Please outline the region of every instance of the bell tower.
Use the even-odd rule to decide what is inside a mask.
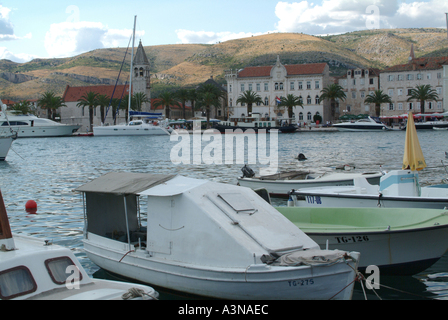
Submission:
[[[151,100],[151,95],[150,68],[150,64],[147,57],[141,41],[141,39],[138,48],[134,58],[133,73],[133,94],[140,93],[144,93],[149,101]],[[151,110],[151,106],[150,102],[144,102],[140,110],[148,112]]]

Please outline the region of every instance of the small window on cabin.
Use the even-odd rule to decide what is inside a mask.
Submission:
[[[24,266],[20,266],[0,272],[0,298],[4,300],[9,300],[21,296],[29,294],[37,290],[37,285],[29,269]]]
[[[60,285],[65,285],[67,279],[71,274],[71,272],[67,273],[67,267],[77,267],[69,257],[57,257],[59,258],[45,260],[45,264],[47,269],[53,282]],[[82,276],[78,269],[79,279],[73,279],[76,281],[82,280]]]

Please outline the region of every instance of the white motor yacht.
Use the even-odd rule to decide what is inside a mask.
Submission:
[[[373,119],[370,117],[367,118],[358,120],[354,122],[344,122],[331,125],[339,131],[384,131],[389,130],[391,129],[382,123],[377,122]]]
[[[50,120],[51,119],[40,118],[33,115],[19,115],[11,113],[6,116],[5,112],[3,110],[0,114],[0,133],[9,132],[10,128],[17,133],[17,138],[56,137],[70,136],[78,130],[82,126],[78,125],[73,125],[63,124]]]

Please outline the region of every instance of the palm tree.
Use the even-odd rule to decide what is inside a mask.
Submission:
[[[188,91],[188,100],[191,102],[192,106],[192,111],[195,110],[195,104],[197,100],[198,102],[198,91],[197,93],[196,89],[192,89]]]
[[[413,100],[414,99],[420,101],[421,111],[422,114],[426,113],[425,112],[425,102],[428,101],[437,101],[438,97],[436,90],[432,89],[432,88],[429,84],[427,85],[417,85],[415,89],[414,88],[410,90],[408,95],[409,97],[407,101]],[[424,119],[426,119],[425,116]]]
[[[236,102],[237,104],[240,103],[242,104],[245,103],[247,104],[247,115],[249,116],[252,112],[252,106],[255,102],[256,103],[262,104],[263,102],[262,98],[257,93],[250,90],[243,92],[238,98]]]
[[[367,95],[366,100],[365,98],[364,103],[375,104],[375,113],[376,117],[380,117],[381,108],[381,104],[386,103],[392,103],[390,96],[386,94],[384,94],[382,90],[376,90],[371,94]]]
[[[55,95],[55,93],[47,91],[48,92],[45,92],[37,102],[38,106],[44,109],[48,109],[48,119],[53,119],[54,121],[55,116],[55,112],[58,108],[63,107],[67,107],[61,97]]]
[[[180,89],[180,90],[176,92],[176,97],[181,101],[182,107],[182,115],[183,119],[186,119],[186,107],[185,105],[187,100],[188,102],[190,95],[189,96],[189,91],[186,89]]]
[[[145,93],[141,92],[138,92],[133,95],[133,99],[135,100],[136,107],[136,111],[142,111],[142,104],[145,103],[150,102],[150,101]]]
[[[220,99],[224,97],[224,93],[219,88],[212,84],[204,84],[198,88],[198,101],[199,107],[205,107],[206,114],[207,120],[207,128],[211,127],[210,126],[210,108],[212,105],[218,108],[221,104]]]
[[[78,101],[77,106],[79,107],[83,107],[83,108],[87,106],[89,107],[89,116],[90,132],[93,132],[93,121],[94,107],[95,109],[97,105],[98,107],[98,98],[99,94],[91,91],[82,96]]]
[[[340,100],[345,101],[346,97],[346,95],[341,86],[337,84],[332,84],[325,88],[321,91],[320,101],[326,100],[330,100],[331,106],[331,118],[332,122],[335,118],[336,108],[336,99]]]
[[[12,110],[18,111],[22,113],[20,114],[26,115],[34,112],[31,106],[31,102],[30,102],[26,100],[22,100],[24,101],[20,101],[20,102],[13,105]]]
[[[155,108],[161,106],[165,107],[165,113],[166,119],[170,119],[170,107],[172,106],[176,106],[180,107],[180,103],[175,99],[175,95],[173,93],[169,92],[165,92],[160,94],[159,98],[155,99],[153,106]]]
[[[110,102],[110,97],[109,97],[106,95],[99,95],[97,99],[97,102],[100,107],[101,121],[103,125],[105,121],[105,107],[109,106]]]
[[[299,106],[303,108],[303,104],[302,99],[292,94],[288,94],[286,98],[284,97],[280,97],[281,101],[278,105],[279,107],[283,106],[288,108],[288,114],[289,122],[291,125],[291,121],[294,107]]]

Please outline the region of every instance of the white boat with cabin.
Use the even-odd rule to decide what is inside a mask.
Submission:
[[[93,127],[94,136],[137,136],[160,135],[169,135],[172,130],[167,121],[163,120],[159,118],[161,114],[147,113],[140,112],[139,115],[142,119],[133,120],[126,124],[115,125],[109,126],[99,126]],[[129,115],[133,116],[132,111]]]
[[[12,234],[1,192],[0,194],[0,300],[129,300],[150,300],[157,299],[158,293],[152,288],[148,286],[129,283],[95,279],[90,278],[71,250],[34,237]]]
[[[160,287],[201,296],[226,299],[351,299],[359,253],[334,250],[321,250],[319,246],[251,189],[179,176],[112,172],[79,187],[76,191],[82,192],[85,205],[85,218],[84,245],[86,254],[96,264],[102,268],[116,274]],[[147,197],[148,211],[146,216],[140,212],[140,196]]]
[[[237,178],[239,186],[247,187],[255,190],[258,189],[263,188],[267,190],[271,196],[282,197],[287,197],[290,191],[305,188],[328,186],[352,186],[356,178],[361,177],[365,177],[370,184],[379,184],[380,180],[384,173],[380,172],[348,173],[334,173],[314,174],[307,171],[297,171],[281,172],[276,174],[263,176],[256,176],[252,169],[246,166],[242,167],[243,176]]]
[[[131,102],[132,96],[130,93],[128,103],[128,114],[130,119],[135,116],[141,119],[132,120],[127,123],[123,124],[107,126],[99,126],[93,127],[93,132],[95,137],[102,136],[142,136],[165,135],[169,135],[172,129],[169,125],[168,119],[162,121],[160,118],[162,114],[158,114],[141,112],[137,112],[133,113],[131,110]],[[132,92],[132,86],[134,62],[135,33],[137,18],[135,15],[132,42],[132,48],[130,72],[130,77],[129,92]],[[158,120],[153,120],[155,115]]]
[[[0,133],[10,131],[9,125],[10,125],[13,131],[17,133],[17,138],[28,138],[51,137],[60,137],[71,136],[82,126],[76,125],[62,124],[48,119],[42,118],[32,115],[19,115],[11,113],[5,117],[5,113],[1,111],[0,118]],[[8,123],[7,119],[9,119],[9,124]]]
[[[380,180],[380,185],[372,185],[367,182],[365,178],[358,178],[354,180],[354,186],[306,188],[295,190],[292,194],[295,206],[304,207],[365,207],[404,208],[421,208],[442,209],[448,206],[448,184],[444,184],[424,187],[420,187],[418,172],[409,170],[393,170],[383,176]]]
[[[26,138],[49,137],[57,137],[70,136],[78,130],[82,126],[78,125],[73,125],[63,124],[44,118],[39,118],[33,115],[19,115],[13,112],[6,110],[6,106],[2,104],[2,109],[0,113],[0,135],[7,135],[13,132],[17,134],[17,138]]]
[[[352,122],[344,122],[331,125],[339,131],[353,131],[357,132],[362,131],[383,131],[392,130],[384,124],[376,121],[369,116],[368,118],[362,119]]]

